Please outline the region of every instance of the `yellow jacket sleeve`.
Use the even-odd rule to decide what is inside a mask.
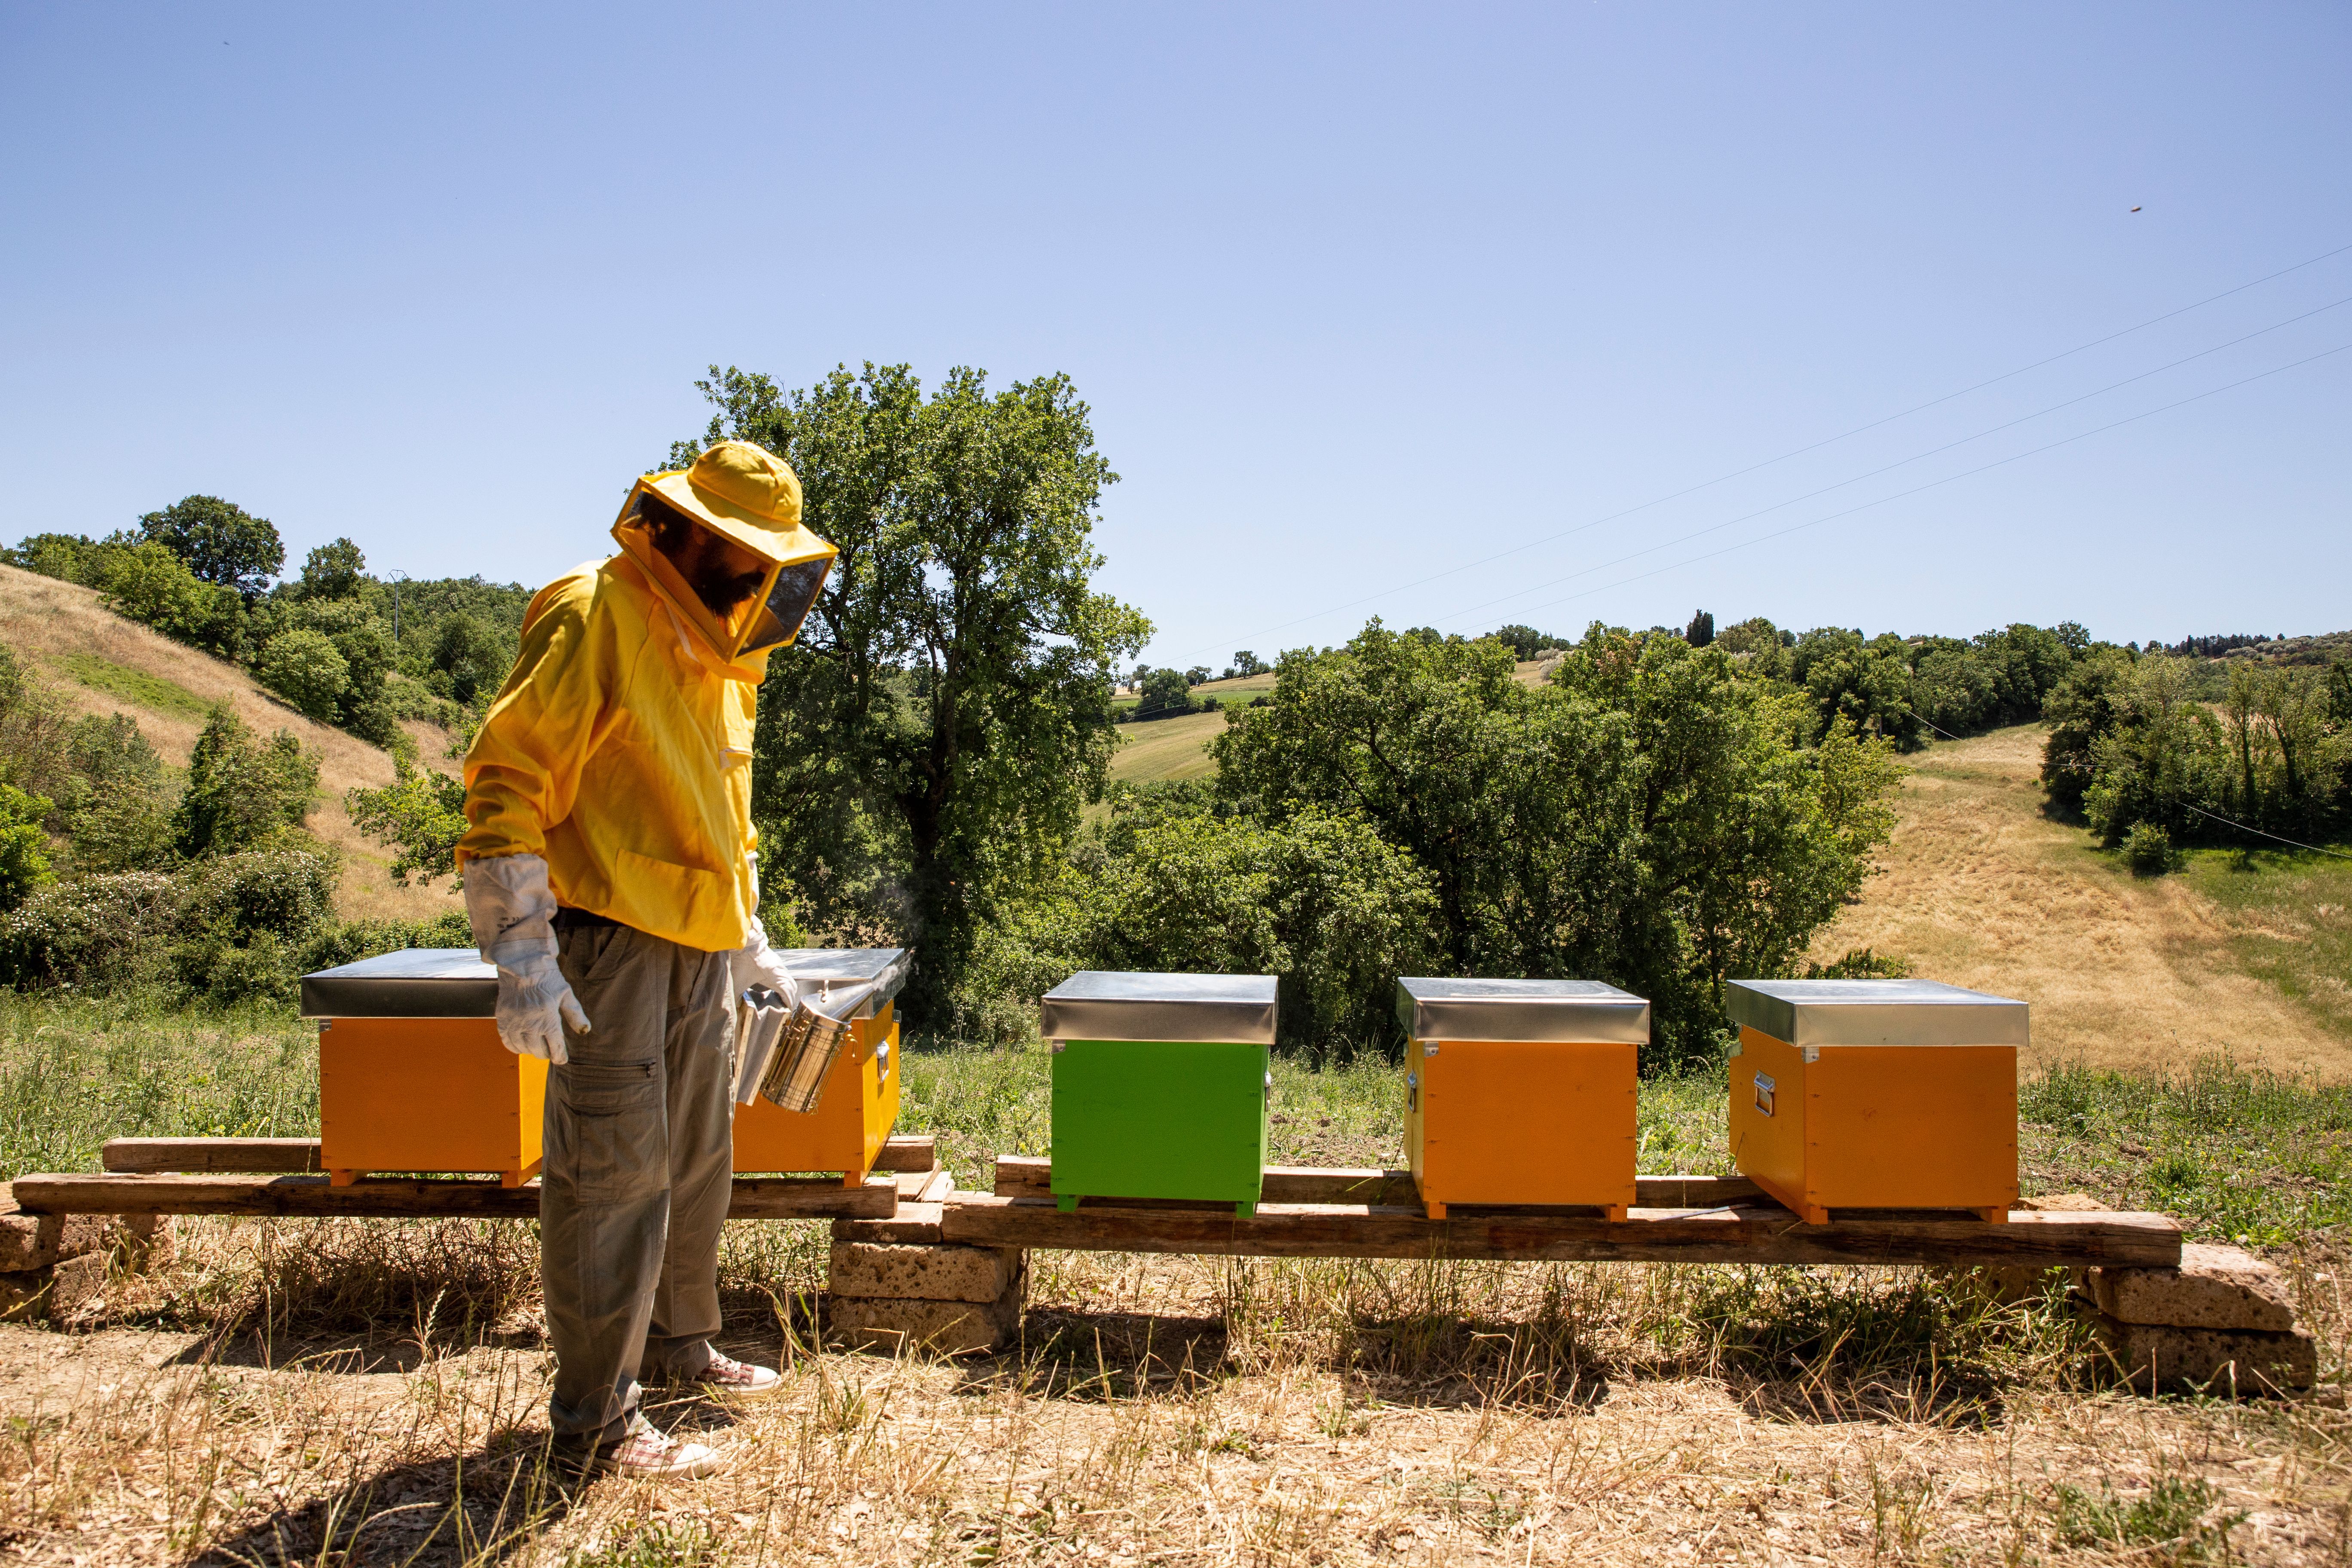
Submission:
[[[593,585],[574,575],[545,588],[528,613],[515,666],[492,705],[466,758],[464,814],[469,826],[457,845],[458,860],[519,853],[547,855],[547,830],[572,814],[584,763],[607,723],[618,675],[611,639],[590,612]]]

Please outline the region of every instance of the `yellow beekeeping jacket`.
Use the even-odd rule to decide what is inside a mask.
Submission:
[[[464,762],[466,832],[457,845],[457,860],[527,852],[545,858],[557,900],[701,951],[731,951],[745,942],[755,904],[747,855],[757,841],[749,813],[755,689],[765,673],[766,649],[731,661],[714,650],[700,628],[709,616],[684,614],[675,595],[691,594],[674,574],[653,566],[641,533],[616,530],[624,552],[578,568],[540,591],[527,610],[516,664]]]

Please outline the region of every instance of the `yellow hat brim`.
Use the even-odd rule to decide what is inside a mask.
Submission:
[[[751,511],[690,483],[687,470],[672,470],[642,477],[635,487],[651,490],[667,504],[748,550],[775,567],[839,555],[838,548],[796,521],[788,525]]]

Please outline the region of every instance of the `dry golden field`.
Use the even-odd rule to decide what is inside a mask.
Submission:
[[[814,1283],[816,1238],[733,1227],[728,1349],[787,1367],[780,1395],[733,1409],[672,1394],[649,1406],[665,1427],[728,1445],[731,1471],[708,1483],[570,1482],[548,1470],[541,1443],[549,1361],[538,1343],[524,1227],[194,1223],[190,1265],[122,1289],[219,1314],[215,1329],[104,1328],[76,1335],[0,1326],[0,1384],[13,1437],[0,1451],[0,1551],[24,1563],[521,1564],[1153,1563],[1158,1564],[2343,1563],[2347,1541],[2347,1416],[2330,1402],[2153,1401],[2082,1384],[2070,1321],[2051,1305],[1952,1307],[1955,1288],[1914,1272],[1815,1271],[1261,1262],[1040,1256],[1024,1344],[1002,1357],[950,1363],[811,1352],[793,1287]],[[1929,1306],[1951,1322],[1940,1366],[1912,1340]],[[2084,1521],[2128,1517],[2134,1531],[2104,1541]]]
[[[2352,1080],[2352,1042],[2238,966],[2230,953],[2231,918],[2179,877],[2137,879],[2091,849],[2086,833],[2042,815],[2038,778],[2043,730],[2025,725],[1965,742],[1940,743],[1908,762],[1893,841],[1861,900],[1815,941],[1816,958],[1863,945],[1906,957],[1920,975],[2023,998],[2032,1005],[2033,1055],[2041,1064],[2060,1058],[2114,1068],[2178,1067],[2200,1055],[2222,1051],[2242,1061],[2334,1084]]]

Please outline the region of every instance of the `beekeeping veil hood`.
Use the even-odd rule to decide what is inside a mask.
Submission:
[[[783,460],[751,442],[724,441],[705,450],[689,468],[646,475],[633,488],[612,532],[626,554],[647,573],[666,600],[723,663],[764,662],[762,655],[794,639],[838,550],[801,525],[802,491],[798,478]],[[685,517],[751,552],[766,569],[756,591],[722,617],[708,605],[656,545],[646,502],[648,493]]]

